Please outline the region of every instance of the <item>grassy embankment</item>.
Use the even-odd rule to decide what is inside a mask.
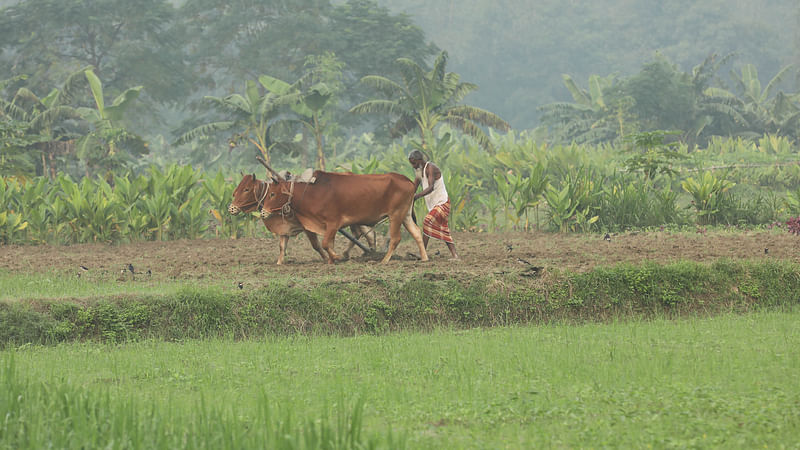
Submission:
[[[116,342],[145,339],[180,340],[198,338],[225,337],[237,339],[289,334],[346,335],[432,329],[439,327],[463,328],[562,322],[578,323],[595,321],[711,314],[791,307],[800,300],[800,265],[781,260],[719,261],[712,264],[681,262],[666,264],[622,265],[580,273],[544,270],[540,273],[521,271],[506,274],[452,279],[441,273],[423,273],[412,278],[387,276],[383,278],[343,282],[329,277],[301,283],[278,278],[258,289],[241,290],[209,281],[199,288],[187,281],[126,284],[105,282],[81,284],[72,277],[0,273],[0,346],[91,340]]]
[[[673,320],[662,319],[576,325],[549,325],[419,333],[403,332],[380,336],[330,337],[291,336],[235,342],[227,339],[191,340],[180,343],[146,341],[121,344],[82,343],[27,347],[0,352],[0,448],[84,447],[177,448],[351,448],[372,443],[381,448],[403,448],[678,447],[771,448],[796,445],[800,427],[800,315],[794,310]]]

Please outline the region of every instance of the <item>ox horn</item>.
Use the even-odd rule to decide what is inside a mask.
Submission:
[[[273,177],[281,181],[286,181],[284,178],[271,168],[261,156],[256,156],[256,159],[271,173]]]

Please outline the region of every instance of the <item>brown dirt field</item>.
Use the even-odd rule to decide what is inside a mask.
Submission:
[[[454,233],[461,261],[450,261],[446,245],[433,239],[428,246],[431,261],[423,263],[412,257],[417,248],[406,233],[393,259],[388,265],[379,265],[374,259],[360,256],[332,265],[324,264],[302,235],[290,240],[285,266],[277,266],[278,242],[274,237],[256,238],[133,243],[116,245],[90,244],[63,246],[0,246],[0,268],[13,272],[79,272],[82,264],[103,278],[118,277],[121,269],[131,263],[139,275],[151,269],[153,280],[243,281],[261,284],[276,278],[327,281],[354,281],[375,278],[387,279],[422,273],[428,276],[465,278],[483,275],[519,272],[532,265],[553,269],[582,272],[601,266],[650,261],[664,263],[680,260],[689,260],[709,263],[721,258],[736,259],[772,258],[800,262],[800,237],[781,231],[766,231],[687,233],[653,232],[612,235],[608,242],[601,235],[568,235],[545,233]],[[336,240],[336,249],[341,252],[347,241],[341,234]],[[361,251],[356,247],[351,254],[360,255]],[[379,249],[384,241],[379,236]]]

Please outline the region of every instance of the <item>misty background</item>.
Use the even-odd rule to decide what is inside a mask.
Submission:
[[[108,99],[141,87],[131,108],[118,122],[147,145],[130,153],[134,158],[147,154],[201,165],[226,153],[232,132],[205,133],[202,139],[178,139],[197,127],[225,120],[226,112],[209,104],[207,96],[219,98],[246,91],[246,84],[266,75],[291,84],[312,72],[332,91],[324,137],[325,146],[341,148],[356,136],[373,132],[377,142],[391,142],[388,119],[377,115],[355,115],[348,112],[352,106],[376,97],[376,91],[359,81],[368,74],[396,80],[402,75],[395,61],[407,57],[426,69],[443,50],[448,55],[446,70],[479,87],[462,102],[498,114],[515,130],[532,130],[543,125],[542,118],[550,104],[550,128],[575,118],[554,113],[553,104],[576,101],[563,76],[568,75],[578,88],[588,90],[591,77],[604,77],[606,96],[631,97],[631,80],[641,80],[652,91],[662,76],[670,83],[690,78],[694,68],[707,62],[709,77],[700,87],[719,89],[736,95],[736,75],[752,65],[765,86],[778,73],[774,89],[789,93],[800,92],[800,5],[793,0],[731,1],[602,0],[598,1],[448,0],[253,1],[167,0],[0,0],[0,80],[5,80],[4,97],[9,102],[22,87],[42,99],[55,88],[65,92],[70,75],[92,66]],[[51,128],[49,138],[66,141],[87,131],[73,121]],[[86,87],[71,99],[75,105],[91,108],[94,102]],[[675,120],[654,124],[639,120],[639,129],[683,126]],[[710,135],[737,131],[719,121],[717,128],[699,128]],[[550,139],[575,140],[575,134],[550,132]],[[616,140],[624,130],[618,130],[595,139]],[[788,115],[797,107],[796,97],[787,97]],[[297,152],[286,151],[287,163],[296,163]],[[224,159],[234,166],[239,160]],[[702,135],[696,128],[689,134]]]

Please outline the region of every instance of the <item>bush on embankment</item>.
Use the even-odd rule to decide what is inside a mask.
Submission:
[[[79,340],[120,341],[142,339],[174,340],[219,337],[243,339],[268,335],[311,334],[352,335],[362,333],[384,333],[399,330],[427,330],[439,327],[463,328],[558,322],[581,322],[750,311],[754,309],[790,307],[800,301],[800,265],[790,261],[719,261],[711,265],[689,262],[667,264],[623,265],[584,273],[556,272],[508,274],[506,278],[486,277],[463,280],[447,279],[441,274],[427,274],[405,281],[373,280],[369,283],[324,282],[307,288],[276,282],[263,289],[251,291],[227,291],[217,288],[184,289],[175,294],[102,298],[90,301],[19,301],[0,303],[0,345],[45,344]]]

